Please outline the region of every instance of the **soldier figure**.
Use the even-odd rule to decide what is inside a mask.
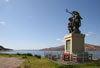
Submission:
[[[69,18],[68,29],[70,34],[71,33],[80,33],[79,27],[81,26],[81,19],[82,19],[80,15],[77,11],[73,11],[72,13],[70,11],[70,14],[72,14],[72,17]]]

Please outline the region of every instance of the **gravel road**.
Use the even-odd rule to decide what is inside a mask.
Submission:
[[[23,60],[19,60],[18,58],[14,57],[1,57],[0,55],[0,68],[17,68],[22,64]]]

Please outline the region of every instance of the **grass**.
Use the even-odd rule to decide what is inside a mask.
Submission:
[[[62,65],[58,67],[60,68],[100,68],[100,62],[96,62],[94,63],[90,63],[82,64],[70,65]]]
[[[0,56],[14,57],[19,57],[19,58],[24,60],[23,64],[19,67],[17,68],[100,68],[100,62],[92,63],[81,64],[69,65],[59,65],[47,59],[40,59],[33,56],[20,55],[14,54],[0,54]]]
[[[0,56],[14,57],[19,57],[19,59],[23,59],[24,60],[23,64],[19,67],[17,68],[59,68],[59,65],[47,59],[39,59],[38,57],[32,56],[23,55],[11,54],[0,54]]]
[[[56,63],[52,62],[47,59],[40,59],[33,57],[35,58],[31,57],[27,57],[25,60],[24,64],[20,67],[23,68],[58,68],[58,65]]]

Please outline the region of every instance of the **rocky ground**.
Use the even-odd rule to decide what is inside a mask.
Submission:
[[[4,57],[0,56],[0,68],[17,68],[22,64],[23,60],[19,60],[18,58],[14,57]]]

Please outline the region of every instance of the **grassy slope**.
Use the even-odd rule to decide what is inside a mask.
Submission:
[[[24,64],[20,67],[23,68],[58,68],[58,65],[57,64],[52,62],[47,59],[38,59],[34,57],[27,57],[25,60]]]
[[[13,57],[19,57],[19,58],[24,60],[24,62],[21,66],[21,67],[18,68],[100,68],[100,62],[96,63],[80,64],[72,65],[63,65],[59,66],[59,65],[53,62],[48,60],[49,59],[39,59],[35,57],[31,56],[18,55],[12,54],[11,55],[7,54],[0,54],[0,56],[4,56]]]
[[[20,65],[22,66],[18,68],[58,68],[59,66],[59,65],[47,59],[39,59],[33,56],[27,56],[23,55],[9,54],[0,54],[0,56],[14,57],[19,57],[19,59],[23,59],[24,61],[22,65]]]

